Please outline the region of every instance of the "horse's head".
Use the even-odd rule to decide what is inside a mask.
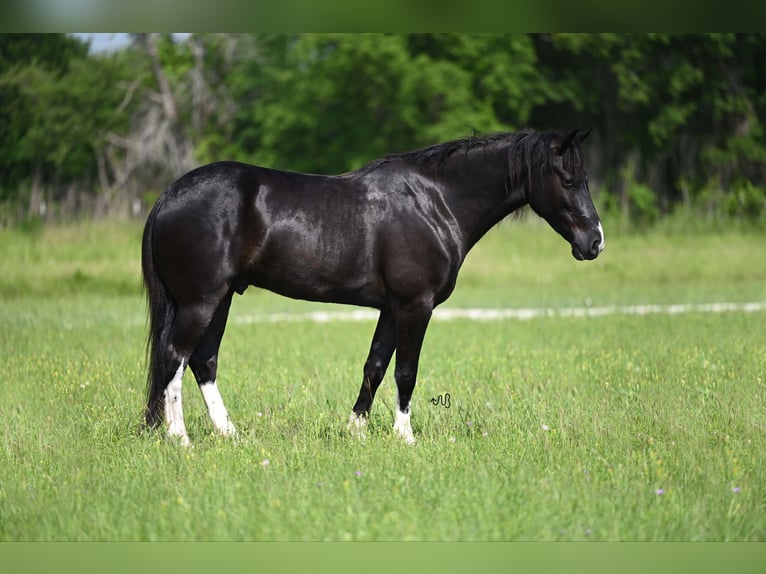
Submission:
[[[534,183],[530,182],[528,201],[533,210],[542,217],[563,237],[571,244],[573,257],[578,260],[591,260],[596,258],[604,248],[604,235],[599,216],[593,204],[588,185],[588,179],[584,164],[580,144],[586,139],[590,132],[577,129],[563,136],[554,136],[550,138],[546,153],[548,154],[547,168],[542,171]]]

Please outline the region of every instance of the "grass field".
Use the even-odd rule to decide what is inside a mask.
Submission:
[[[289,300],[254,290],[236,298],[220,358],[221,391],[240,434],[236,441],[215,437],[192,376],[187,374],[184,395],[187,424],[194,447],[186,450],[155,433],[138,433],[143,405],[145,316],[139,276],[140,225],[85,224],[27,232],[0,230],[0,333],[5,365],[0,393],[0,540],[766,540],[766,312],[743,312],[557,317],[481,322],[467,320],[433,321],[427,336],[413,406],[414,447],[401,443],[391,432],[394,383],[390,372],[376,399],[365,442],[347,436],[345,425],[358,389],[374,322],[254,322],[268,314],[338,308]],[[574,262],[565,243],[544,225],[532,218],[493,229],[468,258],[448,307],[515,308],[766,301],[766,232],[748,231],[618,233],[606,225],[607,249],[595,263]],[[433,405],[429,399],[450,393],[450,408]]]

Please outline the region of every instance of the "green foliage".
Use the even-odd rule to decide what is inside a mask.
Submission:
[[[119,122],[113,111],[118,105],[122,95],[113,86],[122,79],[110,60],[78,60],[71,63],[66,74],[52,75],[37,65],[12,68],[3,75],[0,89],[15,90],[25,108],[11,111],[20,134],[16,142],[17,160],[29,165],[40,165],[47,177],[71,180],[93,171],[96,163],[96,151],[103,145],[106,132],[117,127]],[[15,121],[24,117],[24,126]]]
[[[308,34],[296,36],[259,36],[254,39],[258,50],[254,60],[246,63],[249,81],[237,82],[235,98],[253,102],[238,114],[231,130],[231,138],[246,136],[233,156],[298,170],[331,173],[349,170],[392,151],[401,151],[478,132],[487,132],[511,128],[498,118],[497,108],[507,116],[508,102],[529,102],[520,92],[520,75],[531,75],[529,60],[534,58],[528,39],[502,36],[358,34]],[[204,157],[211,160],[218,151],[205,139]],[[482,62],[475,70],[469,63]]]
[[[653,223],[659,215],[659,211],[656,205],[656,196],[651,188],[645,185],[639,183],[635,183],[629,187],[628,196],[633,207],[631,213],[634,219],[639,223],[644,224]]]
[[[723,209],[729,215],[736,218],[740,218],[748,220],[763,220],[766,213],[766,189],[762,187],[756,187],[753,183],[748,180],[740,180],[733,182],[732,188],[726,196],[726,200]]]
[[[352,169],[380,156],[468,135],[532,126],[540,129],[595,128],[585,150],[603,202],[644,227],[680,207],[704,219],[741,217],[756,221],[764,211],[756,190],[766,187],[766,76],[763,72],[766,48],[763,34],[195,34],[182,43],[167,34],[156,36],[156,62],[138,34],[133,46],[112,54],[89,54],[85,43],[63,34],[0,36],[0,199],[3,220],[14,219],[15,208],[43,189],[48,202],[59,202],[71,187],[110,205],[134,197],[145,205],[181,171],[197,163],[228,159],[308,172],[337,173]],[[169,97],[157,82],[160,76],[167,80],[175,114],[167,117],[158,103]]]
[[[5,127],[0,133],[0,199],[11,204],[26,200],[31,186],[59,187],[74,184],[93,196],[97,195],[98,157],[105,145],[108,132],[124,132],[131,121],[127,114],[116,114],[124,95],[121,88],[129,73],[121,58],[87,58],[87,46],[67,35],[0,35],[0,45],[6,57],[0,71],[0,121]]]
[[[4,199],[33,170],[34,154],[25,143],[26,133],[38,120],[36,116],[41,106],[28,97],[36,92],[37,83],[45,82],[49,84],[54,80],[48,80],[64,74],[68,70],[71,59],[84,58],[87,47],[77,41],[60,35],[30,34],[0,35],[0,124],[3,128],[0,132],[0,198]]]

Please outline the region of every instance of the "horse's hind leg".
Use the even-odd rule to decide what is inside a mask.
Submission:
[[[236,434],[236,430],[230,419],[218,389],[217,380],[217,364],[219,348],[224,332],[231,303],[233,292],[229,292],[220,302],[204,334],[198,343],[189,359],[189,365],[195,377],[207,407],[209,415],[217,432],[225,436]]]
[[[368,357],[364,367],[364,376],[362,385],[351,415],[349,419],[349,430],[358,435],[363,437],[364,430],[375,394],[384,377],[395,348],[395,321],[391,313],[385,310],[380,315],[372,341]]]
[[[178,306],[171,330],[171,335],[168,347],[164,351],[164,370],[169,376],[163,398],[165,419],[169,436],[179,438],[184,446],[190,444],[184,421],[182,402],[182,379],[192,353],[208,327],[218,305],[207,303],[198,303],[198,304]]]

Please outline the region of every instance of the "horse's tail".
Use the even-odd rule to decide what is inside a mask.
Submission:
[[[162,422],[164,404],[164,393],[168,379],[164,354],[168,348],[171,328],[176,315],[176,303],[169,292],[156,267],[153,254],[153,234],[155,222],[162,203],[162,195],[148,216],[142,238],[142,272],[147,304],[149,328],[146,347],[147,359],[147,379],[145,421],[148,428],[154,428]]]

